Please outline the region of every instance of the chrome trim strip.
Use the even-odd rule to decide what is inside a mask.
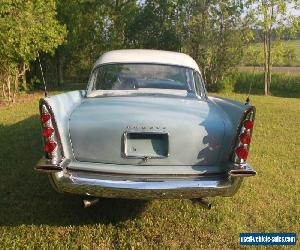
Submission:
[[[123,179],[138,180],[151,181],[156,180],[160,181],[165,180],[163,181],[170,180],[198,180],[204,177],[208,177],[223,176],[225,177],[229,175],[225,172],[220,173],[196,174],[134,174],[122,173],[106,172],[83,170],[74,169],[67,167],[66,170],[76,172],[82,172],[86,174],[87,175],[102,175],[100,176],[104,179],[125,180]]]
[[[230,170],[229,173],[230,176],[237,177],[247,177],[254,176],[258,173],[248,164],[243,164],[241,165],[237,164],[235,168]]]
[[[55,165],[50,166],[50,165],[48,166],[37,166],[36,165],[35,170],[39,172],[48,173],[59,172],[63,170],[62,167]]]
[[[36,171],[46,173],[53,173],[63,171],[66,167],[71,161],[68,159],[63,159],[59,162],[55,163],[54,161],[53,163],[53,159],[50,159],[42,158],[36,165],[34,168]]]
[[[248,170],[232,170],[229,172],[230,176],[232,176],[236,177],[237,176],[242,177],[246,177],[255,176],[256,175],[256,171]]]

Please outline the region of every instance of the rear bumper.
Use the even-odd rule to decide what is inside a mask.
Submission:
[[[138,199],[171,198],[193,198],[219,196],[231,196],[236,193],[240,186],[244,177],[254,175],[256,172],[248,165],[238,166],[238,172],[231,173],[231,169],[228,173],[209,175],[170,176],[158,175],[131,175],[126,174],[120,175],[105,173],[99,173],[87,171],[83,171],[71,170],[67,168],[69,161],[66,160],[59,164],[54,166],[55,171],[49,173],[49,178],[54,188],[59,192],[73,193],[101,197]],[[46,164],[46,160],[42,160],[37,164],[36,169],[40,171],[46,172],[50,171],[49,164]],[[232,170],[237,169],[237,165],[232,165]],[[44,165],[45,171],[42,170]],[[60,168],[60,172],[56,169]]]

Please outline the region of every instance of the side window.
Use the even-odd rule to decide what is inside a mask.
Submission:
[[[207,91],[206,90],[204,81],[202,75],[198,74],[199,80],[200,80],[201,88],[202,95],[206,95],[205,96],[207,95]]]
[[[205,97],[206,93],[206,90],[205,89],[203,80],[199,73],[195,71],[193,71],[193,76],[195,84],[196,93],[201,97]]]
[[[87,91],[89,92],[95,90],[96,74],[98,74],[94,71],[95,72],[92,72],[88,82]]]
[[[202,90],[201,92],[202,87],[201,89],[201,84],[200,80],[199,75],[196,71],[193,71],[193,76],[195,85],[196,93],[200,96],[202,96]]]

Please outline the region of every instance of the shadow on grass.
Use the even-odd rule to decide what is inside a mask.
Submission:
[[[144,209],[146,205],[146,201],[136,200],[109,199],[100,199],[99,203],[85,210],[82,205],[82,197],[74,195],[62,194],[56,193],[52,188],[46,175],[34,173],[33,166],[41,156],[42,140],[41,141],[39,119],[37,114],[10,126],[6,126],[0,125],[0,216],[0,225],[9,226],[13,226],[25,224],[41,225],[75,225],[101,223],[107,224],[111,223],[114,224],[138,216]]]

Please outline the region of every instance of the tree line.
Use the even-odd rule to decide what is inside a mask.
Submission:
[[[259,40],[264,43],[264,57],[266,94],[268,94],[271,80],[271,44],[273,40],[297,34],[299,25],[299,17],[294,16],[288,9],[299,7],[299,0],[262,0],[258,1],[248,0],[147,0],[141,1],[129,0],[0,0],[0,76],[1,98],[14,101],[18,92],[23,90],[39,88],[41,83],[38,57],[41,59],[48,83],[62,85],[69,80],[84,80],[88,77],[91,66],[102,53],[113,49],[134,48],[159,49],[184,52],[192,56],[198,63],[208,88],[214,90],[218,84],[242,59],[245,49],[250,43]]]

